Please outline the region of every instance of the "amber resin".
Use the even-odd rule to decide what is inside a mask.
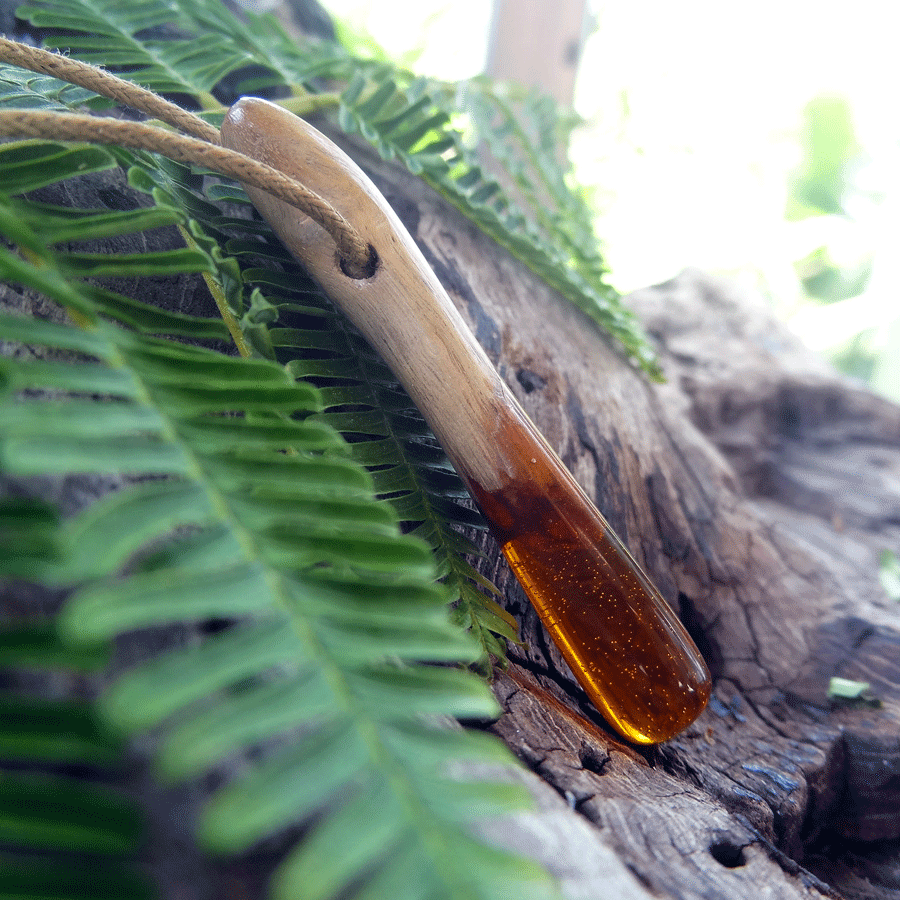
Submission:
[[[499,489],[487,490],[466,473],[462,472],[513,570],[561,652],[596,707],[623,736],[636,743],[658,743],[678,734],[700,714],[709,699],[710,676],[702,657],[681,622],[524,413],[518,411],[505,422],[498,422],[497,446],[502,457],[500,468],[510,474]]]

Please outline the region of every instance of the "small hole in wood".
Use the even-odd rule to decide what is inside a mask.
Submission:
[[[543,389],[548,383],[546,379],[537,373],[525,368],[516,371],[516,378],[527,394],[529,394],[536,390]]]
[[[610,760],[609,754],[597,748],[583,743],[579,757],[583,768],[598,775],[602,775],[606,774],[606,767]]]
[[[744,852],[744,847],[727,840],[723,840],[714,843],[710,846],[709,851],[712,857],[723,866],[727,868],[737,868],[746,864],[746,860]]]
[[[355,280],[360,280],[367,279],[373,276],[379,264],[379,258],[377,252],[373,246],[369,243],[368,247],[369,255],[367,262],[362,267],[358,267],[348,260],[340,258],[339,263],[341,270],[346,276]]]

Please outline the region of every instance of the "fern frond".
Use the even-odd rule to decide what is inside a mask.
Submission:
[[[289,87],[294,94],[306,94],[300,86],[310,82],[319,74],[331,75],[337,67],[342,66],[346,70],[352,66],[352,60],[341,48],[331,43],[314,41],[300,42],[290,36],[273,16],[257,14],[245,9],[240,21],[218,0],[193,0],[178,6],[179,22],[182,28],[194,33],[213,33],[224,36],[232,47],[240,49],[260,69],[239,82],[236,89],[238,95],[245,93],[252,94],[274,85]]]
[[[222,254],[221,245],[240,250],[222,228],[242,229],[247,221],[226,219],[202,197],[200,180],[178,164],[139,154],[130,176],[132,183],[152,192],[158,205],[142,211],[118,213],[68,210],[31,202],[14,204],[19,221],[38,227],[49,242],[135,233],[149,227],[178,224],[195,249],[131,256],[58,252],[56,261],[70,279],[107,274],[176,273],[199,269],[217,282],[232,313],[242,317],[244,330],[258,350],[287,363],[295,376],[313,377],[324,386],[325,415],[336,429],[355,435],[354,452],[360,462],[380,470],[375,476],[378,493],[389,497],[403,519],[417,524],[416,533],[432,545],[441,576],[450,590],[449,602],[459,604],[456,620],[465,623],[479,639],[486,654],[505,659],[505,639],[516,639],[516,622],[474,584],[496,591],[469,563],[463,554],[477,552],[455,529],[484,523],[471,507],[460,502],[467,492],[412,404],[388,370],[332,310],[328,302],[273,239],[256,240],[246,248],[257,258],[267,253],[285,272],[241,267],[236,258]],[[86,287],[99,311],[143,332],[196,337],[227,337],[223,323],[167,312],[90,284]],[[34,145],[29,152],[37,162],[15,175],[18,186],[55,181],[85,164],[79,148]],[[271,318],[299,315],[313,327],[301,330],[272,327]],[[13,171],[20,151],[14,144],[0,152],[4,170]],[[113,466],[123,445],[107,442],[99,451]],[[362,423],[362,415],[335,412],[349,406],[368,409],[369,424]],[[310,350],[329,351],[329,359],[304,359]],[[98,159],[105,167],[113,164],[110,155],[100,149]],[[189,211],[203,217],[206,225],[188,217]],[[268,324],[259,323],[261,312],[270,312]],[[360,428],[370,431],[366,441],[359,441]],[[89,407],[84,418],[88,432],[92,419]],[[306,301],[298,306],[298,285]],[[64,153],[55,167],[52,154]],[[60,454],[57,465],[67,465]]]
[[[130,80],[159,93],[185,95],[196,98],[204,106],[215,105],[210,92],[224,77],[252,61],[222,33],[189,34],[179,33],[177,7],[159,0],[143,0],[139,3],[123,3],[113,0],[41,0],[36,4],[24,4],[16,13],[36,27],[52,29],[48,44],[73,52],[80,59],[114,70],[128,70]]]
[[[448,601],[458,606],[454,617],[477,636],[485,655],[505,660],[505,641],[517,639],[517,622],[476,585],[496,595],[496,588],[469,563],[465,554],[478,554],[477,549],[458,530],[485,526],[481,515],[463,500],[469,495],[419,413],[388,369],[315,286],[267,229],[260,229],[252,219],[204,215],[204,223],[194,220],[189,225],[201,248],[207,247],[208,263],[227,293],[231,310],[241,318],[242,331],[260,354],[282,362],[293,376],[318,384],[325,408],[318,417],[349,438],[354,459],[372,470],[376,491],[394,506],[400,519],[415,527],[414,533],[431,544],[439,573],[449,591]],[[200,182],[176,164],[165,162],[162,172],[149,167],[142,170],[143,179],[132,173],[131,182],[152,191],[157,203],[170,209],[175,217],[183,206],[203,212],[204,197]],[[242,191],[229,185],[214,185],[209,196],[247,207],[249,217],[249,203]],[[246,233],[254,239],[228,237]],[[219,246],[224,246],[228,255],[223,259]]]
[[[47,625],[0,628],[0,670],[4,675],[4,690],[0,695],[0,845],[0,895],[28,900],[42,900],[49,897],[68,900],[106,894],[129,900],[149,900],[155,893],[133,864],[145,838],[144,822],[135,806],[103,783],[124,769],[123,742],[99,725],[87,701],[41,699],[10,687],[16,684],[15,670],[27,669],[31,679],[95,670],[108,660],[108,647],[91,648],[87,653],[63,645]],[[31,525],[46,512],[41,505],[18,500],[19,510]],[[83,773],[78,778],[60,773],[59,767],[79,766]]]
[[[109,105],[109,101],[84,88],[44,75],[37,74],[5,63],[0,63],[0,103],[5,108],[40,109],[61,111],[86,106],[97,108]]]
[[[578,121],[573,113],[566,116],[550,97],[514,84],[499,83],[479,76],[454,88],[455,99],[471,118],[472,134],[466,137],[465,144],[480,148],[492,158],[494,176],[512,183],[511,191],[518,194],[518,205],[527,211],[544,242],[555,246],[566,256],[568,265],[582,273],[598,290],[610,292],[602,281],[608,273],[600,252],[590,210],[579,191],[568,184],[565,156],[571,130]],[[447,92],[451,87],[438,85],[435,89]]]
[[[53,583],[84,583],[60,620],[67,635],[85,646],[128,629],[214,617],[234,622],[193,649],[174,651],[123,678],[103,702],[107,717],[125,731],[160,729],[160,770],[173,779],[203,774],[260,742],[277,741],[272,756],[214,796],[201,826],[208,847],[236,849],[312,814],[317,822],[278,876],[282,896],[333,897],[352,883],[366,896],[546,896],[550,890],[538,871],[471,840],[466,825],[489,798],[493,812],[521,799],[482,784],[448,780],[447,764],[457,758],[509,758],[498,745],[438,728],[422,716],[490,714],[491,698],[466,674],[418,663],[473,660],[478,651],[447,624],[444,605],[452,592],[431,582],[440,573],[457,596],[456,616],[492,651],[514,633],[504,611],[476,589],[478,576],[461,555],[473,549],[452,526],[477,524],[443,455],[382,366],[333,313],[259,222],[222,215],[221,201],[244,202],[241,191],[147,154],[45,146],[43,159],[16,145],[24,167],[0,168],[10,193],[28,190],[49,161],[48,185],[66,169],[65,153],[81,154],[88,168],[122,163],[134,185],[152,194],[157,207],[136,217],[131,234],[164,222],[180,228],[188,248],[121,262],[50,244],[131,232],[126,218],[94,211],[75,214],[20,201],[0,209],[6,234],[38,268],[7,252],[0,257],[2,274],[61,302],[86,328],[3,319],[7,338],[84,354],[93,361],[21,360],[3,366],[2,459],[17,472],[129,471],[142,483],[91,508],[60,530],[34,523],[30,571]],[[232,88],[321,92],[325,78],[345,86],[338,122],[423,178],[481,227],[607,328],[651,370],[645,345],[608,285],[584,209],[549,161],[555,150],[540,136],[553,115],[537,101],[510,96],[487,84],[469,86],[469,118],[459,117],[460,90],[418,79],[381,63],[358,62],[333,44],[294,44],[265,16],[238,23],[211,0],[152,0],[124,7],[109,0],[34,0],[23,13],[35,24],[48,25],[73,55],[108,66],[155,90],[187,96],[211,113]],[[127,271],[135,273],[194,272],[209,280],[259,358],[251,364],[159,337],[226,338],[223,324],[155,309],[84,280]],[[27,105],[30,91],[61,107],[91,101],[36,78],[0,79],[0,102]],[[81,390],[109,398],[93,423],[77,395]],[[306,393],[268,359],[286,363],[320,390]],[[497,177],[482,159],[491,153],[507,176]],[[54,400],[34,398],[34,388],[55,390]],[[414,535],[400,535],[400,521],[417,524]],[[351,851],[327,854],[336,840]],[[279,275],[301,289],[284,292]]]
[[[171,6],[160,0],[149,0],[142,15],[176,28],[184,41],[199,35],[215,35],[294,93],[317,89],[315,76],[347,81],[337,121],[348,132],[359,131],[384,157],[399,159],[610,332],[654,375],[656,366],[634,320],[603,280],[605,271],[586,206],[565,181],[559,163],[559,140],[566,128],[555,107],[545,99],[498,86],[481,78],[458,87],[416,78],[387,64],[356,61],[328,42],[296,43],[270,18],[251,15],[241,24],[213,0],[187,0]],[[223,313],[240,318],[245,342],[263,356],[276,356],[270,328],[279,314],[264,290],[242,292],[234,273],[235,259],[225,259],[217,249],[224,242],[232,255],[258,254],[271,259],[265,233],[245,222],[230,225],[254,233],[244,247],[224,233],[202,197],[198,176],[185,176],[183,169],[136,154],[145,171],[132,170],[132,180],[145,179],[144,190],[156,190],[156,202],[189,211],[192,247],[205,251],[218,275],[205,277],[227,288]],[[408,477],[393,498],[404,517],[421,519],[420,533],[431,541],[458,604],[456,616],[479,636],[487,653],[504,658],[504,640],[515,636],[515,623],[501,608],[473,586],[479,577],[460,554],[458,538],[448,525],[465,525],[472,518],[467,508],[428,491],[428,472],[416,475],[416,466],[404,459]],[[320,319],[316,337],[279,328],[279,358],[289,362],[288,351],[319,354],[332,340],[323,331],[342,328],[338,318]],[[369,422],[365,427],[387,441],[367,464],[397,468],[397,452],[406,439],[390,433],[394,424]],[[378,413],[382,399],[357,380],[356,389],[344,390],[342,406],[373,408],[375,418],[399,419]],[[139,45],[145,39],[134,31],[135,22],[124,14],[111,26]],[[227,185],[209,195],[213,199],[243,200],[242,193]],[[333,423],[345,432],[360,428],[360,417],[343,415]],[[482,169],[485,153],[503,175],[502,183]],[[193,83],[193,95],[203,104],[202,92],[213,87],[208,80]],[[314,378],[322,363],[308,359],[304,374]],[[68,8],[69,0],[48,0],[46,10]],[[26,12],[40,21],[42,0]],[[466,110],[468,125],[460,122],[459,107]],[[146,53],[153,55],[156,45],[150,40]],[[265,74],[259,86],[273,86]],[[413,503],[418,514],[399,505]]]
[[[87,145],[69,147],[58,143],[33,141],[5,145],[2,150],[3,165],[0,169],[0,191],[13,193],[23,184],[27,184],[32,191],[71,176],[74,171],[77,175],[103,171],[114,167],[116,163],[112,155],[103,148]]]
[[[137,68],[130,78],[161,91],[187,93],[208,109],[214,108],[208,93],[224,76],[250,64],[259,70],[251,83],[245,79],[237,90],[284,88],[307,98],[321,90],[317,78],[345,83],[336,122],[348,133],[359,133],[386,159],[397,159],[610,334],[651,377],[661,377],[652,349],[633,315],[623,305],[617,292],[605,282],[606,271],[586,203],[562,176],[560,139],[567,132],[564,118],[549,100],[479,78],[457,86],[417,77],[388,63],[354,59],[332,43],[311,41],[299,46],[270,17],[249,15],[247,23],[240,23],[210,0],[183,0],[172,8],[162,0],[144,0],[141,14],[120,12],[94,33],[96,11],[83,18],[84,0],[35,0],[21,13],[36,25],[53,20],[74,33],[67,45],[81,58]],[[146,19],[180,28],[182,40],[139,39],[136,26]]]
[[[553,896],[552,887],[537,867],[484,846],[469,835],[469,824],[485,812],[482,790],[489,791],[492,811],[522,806],[523,796],[450,773],[452,759],[511,761],[501,743],[438,727],[440,717],[484,718],[496,714],[496,703],[481,681],[463,670],[421,664],[472,662],[479,648],[449,623],[430,548],[414,536],[400,534],[396,512],[376,498],[375,483],[331,425],[317,417],[325,407],[318,389],[296,382],[276,363],[230,357],[206,348],[125,330],[108,319],[110,294],[83,284],[84,256],[50,249],[34,230],[41,208],[0,203],[0,234],[28,254],[30,262],[0,247],[0,277],[42,292],[74,315],[83,327],[1,316],[0,338],[78,353],[75,359],[2,360],[0,467],[12,475],[113,471],[138,475],[139,483],[99,502],[63,526],[58,556],[42,569],[47,582],[81,585],[62,611],[59,626],[68,641],[91,647],[130,630],[215,617],[234,623],[195,647],[172,650],[123,676],[101,702],[108,721],[127,733],[161,729],[160,772],[171,779],[205,774],[261,742],[273,742],[262,762],[253,763],[212,796],[198,828],[205,846],[223,852],[243,849],[287,826],[317,817],[309,835],[287,859],[277,879],[277,897],[334,898],[352,882],[368,896],[446,897]],[[208,256],[197,250],[154,259],[145,270],[208,270]],[[103,386],[105,402],[83,403],[79,389]],[[320,852],[334,841],[358,851],[347,855]],[[113,257],[88,271],[114,272]],[[33,391],[50,383],[57,387],[52,398]]]
[[[479,512],[466,502],[468,493],[421,416],[385,365],[341,317],[335,317],[327,302],[310,283],[301,309],[296,307],[296,294],[281,291],[268,270],[246,270],[246,281],[267,290],[270,301],[278,304],[284,324],[301,317],[305,328],[269,328],[272,341],[291,374],[320,383],[325,409],[315,418],[330,424],[349,438],[354,459],[371,468],[377,493],[390,500],[401,520],[413,527],[412,533],[431,544],[439,572],[450,592],[450,599],[460,610],[457,620],[474,631],[486,653],[505,660],[506,649],[500,638],[515,640],[518,630],[514,619],[474,585],[498,592],[466,559],[466,554],[478,554],[477,548],[457,529],[487,527]],[[298,270],[287,276],[295,288],[303,274]],[[296,267],[287,257],[282,264],[288,270]],[[319,351],[314,359],[308,355],[312,349]]]
[[[78,0],[37,0],[20,8],[18,14],[38,27],[53,22],[52,28],[66,30],[66,36],[55,38],[52,46],[65,47],[80,59],[127,72],[128,79],[158,92],[192,96],[202,107],[213,110],[217,107],[210,93],[231,75],[236,81],[227,93],[234,96],[288,86],[294,95],[307,95],[301,85],[340,67],[346,72],[354,62],[336,45],[323,44],[308,48],[297,44],[272,16],[261,16],[246,10],[240,22],[219,2],[203,0],[174,4],[158,0],[144,0],[139,4],[121,5],[112,0],[97,4]]]

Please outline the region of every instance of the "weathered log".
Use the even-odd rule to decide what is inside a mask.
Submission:
[[[484,570],[505,586],[509,607],[521,618],[525,645],[513,651],[513,666],[495,682],[508,713],[495,728],[526,762],[596,825],[640,880],[665,897],[746,896],[763,884],[772,896],[810,896],[831,891],[812,871],[834,878],[853,897],[852,879],[870,878],[867,897],[890,897],[898,867],[866,868],[867,842],[878,841],[881,854],[900,837],[900,615],[877,578],[880,552],[899,543],[900,519],[900,409],[825,366],[773,318],[762,303],[727,283],[693,271],[629,298],[659,346],[668,383],[651,386],[622,361],[586,318],[493,246],[419,184],[370,160],[384,189],[519,400],[684,618],[714,671],[716,686],[709,710],[680,737],[640,757],[620,749],[587,702],[499,557],[490,545]],[[880,708],[836,704],[826,693],[831,676],[867,680],[881,701]],[[853,851],[853,862],[833,863],[835,854]]]
[[[508,607],[521,617],[524,645],[513,650],[510,670],[496,674],[495,689],[507,712],[494,728],[560,799],[536,787],[543,811],[534,818],[497,824],[495,838],[533,852],[559,874],[571,898],[617,889],[627,896],[743,897],[763,888],[772,897],[896,897],[900,767],[898,610],[878,585],[878,558],[882,548],[896,546],[900,525],[900,410],[834,373],[800,346],[762,307],[730,286],[694,271],[630,297],[661,350],[668,383],[653,386],[624,362],[586,318],[493,244],[413,177],[350,149],[375,175],[508,384],[688,624],[714,671],[716,686],[709,710],[680,737],[652,751],[620,745],[584,697],[507,570],[497,547],[488,544],[484,570],[505,587]],[[113,173],[67,185],[57,203],[128,205],[127,188]],[[832,675],[870,680],[882,707],[837,706],[826,697]],[[153,285],[163,304],[195,310],[205,291],[180,280]],[[112,485],[79,483],[79,493],[99,493]]]

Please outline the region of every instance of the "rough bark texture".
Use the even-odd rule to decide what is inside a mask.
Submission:
[[[643,752],[619,744],[586,701],[491,542],[483,569],[505,588],[507,604],[521,619],[524,646],[514,650],[510,670],[496,673],[495,690],[507,713],[493,728],[536,774],[529,780],[541,812],[497,823],[490,834],[541,859],[559,876],[570,899],[617,891],[627,898],[798,897],[900,898],[900,610],[885,597],[878,580],[878,554],[897,545],[900,528],[900,410],[828,370],[769,316],[762,304],[728,284],[693,271],[628,298],[659,346],[668,382],[652,386],[620,358],[589,320],[495,246],[417,180],[351,146],[351,152],[371,169],[519,399],[690,627],[714,671],[715,689],[708,711],[677,740]],[[161,792],[141,778],[135,788],[159,809],[159,869],[173,888],[196,897],[255,891],[280,851],[277,844],[223,868],[198,861],[183,827],[199,797]],[[125,208],[134,201],[120,174],[111,173],[70,183],[53,202]],[[145,297],[170,308],[201,311],[207,298],[203,286],[181,278],[141,283]],[[868,680],[883,703],[880,708],[836,706],[826,697],[832,675]],[[114,479],[49,482],[45,491],[71,510],[115,486]],[[180,630],[122,650],[131,659],[156,653],[159,641],[188,639]],[[7,596],[5,609],[14,616],[34,607],[34,597]],[[50,310],[30,296],[7,297],[5,302],[46,315]]]

